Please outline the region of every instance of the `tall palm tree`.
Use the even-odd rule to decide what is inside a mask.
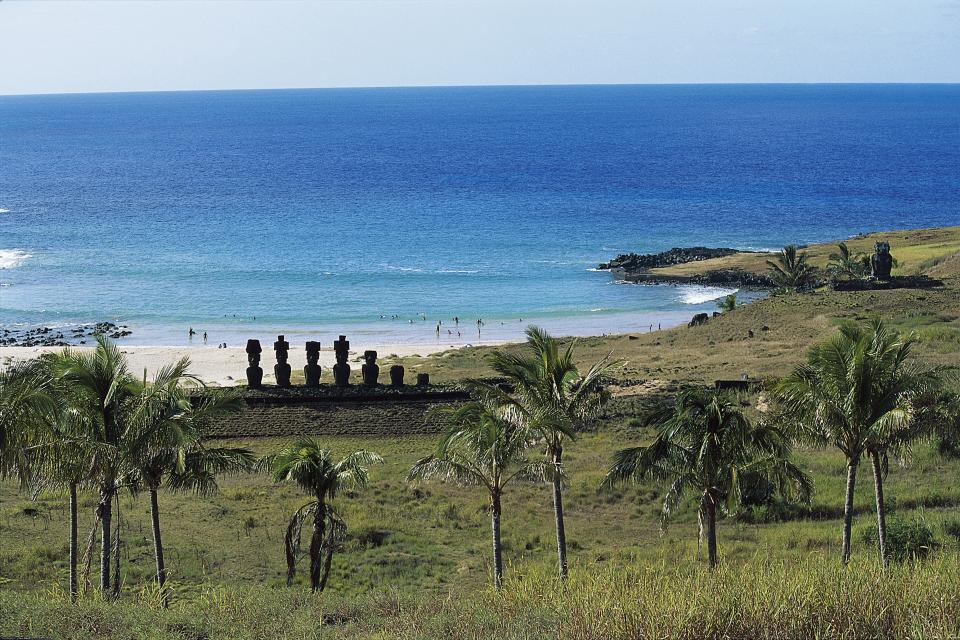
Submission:
[[[563,454],[566,443],[574,438],[578,429],[601,409],[607,397],[601,383],[602,376],[613,365],[608,356],[592,366],[582,376],[574,362],[574,352],[577,342],[572,339],[564,350],[557,339],[538,327],[531,326],[526,330],[527,342],[523,351],[494,351],[489,361],[493,370],[506,379],[511,390],[507,391],[498,386],[478,383],[470,383],[471,391],[479,397],[493,399],[502,404],[515,407],[528,427],[539,436],[552,467],[552,490],[557,542],[559,577],[566,579],[568,570],[563,502]]]
[[[849,278],[858,278],[869,273],[869,259],[864,253],[853,253],[845,242],[841,242],[838,246],[838,252],[830,254],[827,270],[835,276]]]
[[[725,392],[690,390],[679,394],[674,409],[652,415],[649,422],[657,427],[657,436],[650,445],[621,450],[615,454],[614,461],[602,484],[607,487],[629,481],[637,482],[648,478],[670,484],[663,505],[663,519],[668,518],[678,507],[687,492],[695,492],[699,498],[699,518],[706,526],[709,566],[713,569],[717,564],[716,518],[718,509],[735,512],[749,483],[763,480],[779,492],[808,498],[812,486],[808,477],[790,461],[790,439],[778,429],[766,424],[752,424],[744,413],[736,396]]]
[[[553,467],[544,459],[529,461],[524,455],[532,444],[530,434],[519,411],[513,405],[498,405],[488,400],[468,402],[451,414],[450,427],[440,442],[435,453],[416,462],[408,474],[408,479],[437,479],[462,485],[485,487],[489,494],[491,518],[494,586],[498,589],[502,586],[503,569],[501,535],[502,498],[505,487],[516,478],[543,482],[553,471]]]
[[[842,543],[842,561],[848,563],[851,552],[851,533],[857,468],[864,455],[869,457],[874,475],[878,532],[882,559],[886,563],[886,535],[883,484],[888,455],[922,436],[930,422],[917,419],[922,406],[940,386],[940,371],[920,367],[908,360],[914,339],[902,337],[878,319],[865,325],[845,323],[837,336],[811,350],[807,362],[778,384],[775,394],[795,421],[795,427],[802,437],[816,444],[836,446],[846,457],[847,472]]]
[[[74,603],[78,596],[78,490],[86,477],[83,453],[86,449],[87,426],[83,415],[71,409],[65,401],[65,397],[52,374],[47,360],[39,359],[13,365],[0,374],[0,476],[16,475],[24,485],[30,485],[35,491],[44,488],[67,488],[69,499],[69,574],[68,591],[71,599]]]
[[[190,491],[202,495],[214,494],[218,489],[216,478],[218,474],[252,469],[256,460],[249,450],[241,448],[207,448],[201,441],[204,429],[211,420],[240,408],[238,398],[230,393],[208,393],[195,402],[190,398],[190,389],[183,383],[195,380],[188,372],[190,361],[183,359],[173,365],[161,368],[151,384],[144,384],[140,397],[136,400],[131,419],[136,422],[139,435],[129,482],[134,491],[145,489],[149,492],[156,567],[156,580],[162,594],[166,579],[166,571],[159,516],[158,491],[165,481],[168,489],[176,491]]]
[[[812,283],[815,270],[813,266],[808,263],[808,254],[803,251],[799,251],[797,245],[786,245],[776,256],[775,260],[766,260],[770,277],[779,288],[786,290],[800,290]]]
[[[88,454],[87,468],[90,481],[96,485],[101,496],[94,514],[101,527],[100,588],[104,596],[111,593],[111,560],[114,543],[112,530],[113,522],[113,502],[117,495],[120,480],[129,469],[131,448],[137,437],[129,418],[133,400],[140,391],[137,381],[129,372],[126,360],[116,347],[103,336],[98,336],[96,348],[91,352],[81,352],[67,348],[49,358],[48,362],[71,409],[84,417],[89,428],[84,453]]]
[[[50,393],[50,380],[45,370],[35,360],[13,364],[0,372],[0,477],[16,477],[23,483],[28,483],[31,476],[31,466],[28,457],[30,445],[34,443],[44,429],[45,417],[53,407],[54,401]]]
[[[292,583],[299,546],[300,530],[307,517],[313,514],[313,533],[309,552],[311,587],[312,591],[324,591],[328,577],[335,547],[345,531],[345,525],[329,502],[334,498],[340,489],[351,487],[364,487],[368,484],[369,476],[366,465],[384,461],[378,454],[367,451],[356,451],[339,461],[314,438],[305,437],[295,441],[285,450],[265,460],[276,482],[290,481],[295,483],[315,499],[295,512],[288,526],[285,538],[285,549],[288,570],[287,579],[288,586]]]

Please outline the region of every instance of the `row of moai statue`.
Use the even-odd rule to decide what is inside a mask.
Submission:
[[[338,340],[333,343],[336,358],[336,362],[333,367],[334,384],[341,389],[350,386],[351,366],[347,363],[350,344],[345,335],[340,335]],[[291,387],[291,367],[288,362],[289,344],[281,334],[273,344],[277,363],[273,368],[277,386],[282,388]],[[246,370],[247,381],[250,388],[262,388],[263,370],[260,366],[262,347],[259,340],[249,339],[247,343],[248,366]],[[305,346],[307,362],[303,369],[306,387],[319,387],[321,378],[321,368],[318,363],[320,355],[321,343],[317,341],[308,341]],[[377,351],[367,349],[364,353],[364,363],[361,368],[363,387],[378,387],[380,367],[376,364]],[[404,367],[400,365],[392,365],[389,371],[391,387],[400,388],[404,386]],[[429,375],[421,372],[417,377],[417,386],[429,386]]]

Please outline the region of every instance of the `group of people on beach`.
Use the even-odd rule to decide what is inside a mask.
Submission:
[[[188,339],[192,341],[193,337],[198,334],[191,325],[188,331]],[[208,344],[208,334],[205,330],[202,334],[202,339],[204,344]],[[222,343],[218,343],[217,348],[220,349],[227,349],[227,342]]]

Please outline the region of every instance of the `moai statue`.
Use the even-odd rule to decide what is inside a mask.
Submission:
[[[362,367],[362,376],[364,386],[370,387],[374,387],[378,385],[379,366],[376,364],[377,352],[372,350],[366,350],[364,354],[365,363]]]
[[[255,389],[262,388],[263,370],[259,365],[262,349],[260,341],[252,338],[247,341],[246,351],[248,358],[248,365],[246,372],[249,387]]]
[[[877,242],[875,245],[875,252],[870,259],[871,273],[872,277],[881,280],[890,280],[893,259],[890,253],[890,246],[888,242]]]
[[[429,374],[425,373],[418,373],[416,378],[417,382],[417,386],[429,386]]]
[[[283,335],[279,335],[277,340],[274,344],[274,348],[276,355],[277,363],[274,368],[275,377],[278,387],[285,388],[290,386],[291,368],[287,361],[288,359],[289,343],[285,340]]]
[[[319,341],[308,341],[306,344],[306,353],[307,363],[303,370],[304,371],[305,383],[307,387],[319,387],[321,375],[321,368],[318,363],[321,345]]]
[[[394,365],[390,367],[390,374],[391,386],[395,388],[402,388],[404,385],[404,367],[401,365]]]
[[[333,368],[334,377],[336,386],[342,388],[349,386],[350,371],[350,367],[347,362],[350,343],[346,340],[346,336],[340,335],[338,340],[334,342],[334,347],[336,358],[336,363]]]

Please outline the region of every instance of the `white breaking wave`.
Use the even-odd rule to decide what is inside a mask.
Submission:
[[[0,208],[0,214],[10,213],[10,210],[5,208]]]
[[[722,298],[728,295],[734,294],[739,290],[735,288],[730,288],[694,285],[683,285],[678,287],[678,296],[681,303],[688,304],[699,304]]]
[[[11,250],[0,250],[0,269],[8,269],[15,268],[19,266],[33,255],[19,249],[13,249]]]

